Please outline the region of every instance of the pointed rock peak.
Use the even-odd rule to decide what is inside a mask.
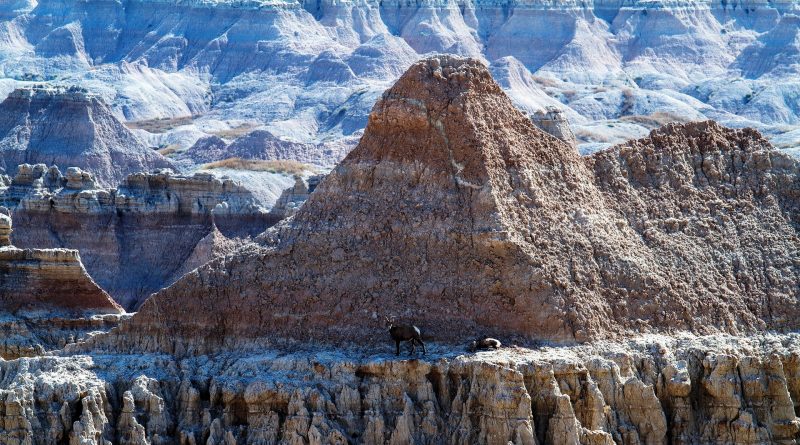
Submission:
[[[492,77],[488,68],[479,60],[472,58],[466,58],[450,55],[435,55],[419,61],[410,67],[384,96],[384,99],[397,97],[414,98],[435,106],[437,102],[442,102],[468,92],[502,95],[502,91]]]
[[[577,160],[578,156],[575,150],[535,128],[528,118],[515,107],[492,77],[488,68],[478,60],[447,55],[436,55],[418,62],[411,66],[374,106],[360,144],[345,158],[344,164],[369,161],[390,161],[422,163],[435,170],[447,171],[472,184],[482,185],[490,176],[491,169],[518,167],[520,163],[543,162],[553,158]]]

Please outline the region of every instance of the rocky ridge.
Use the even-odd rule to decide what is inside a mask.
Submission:
[[[119,121],[101,99],[78,88],[24,88],[13,91],[0,105],[0,166],[10,173],[15,173],[18,165],[44,163],[66,169],[70,167],[77,167],[90,172],[105,186],[115,186],[129,174],[142,171],[148,172],[156,168],[169,168],[173,166],[169,160],[147,147]]]
[[[413,65],[375,106],[361,142],[322,182],[292,220],[267,235],[269,248],[253,246],[197,269],[144,303],[137,315],[94,345],[102,349],[166,351],[180,355],[273,343],[283,338],[346,342],[358,337],[369,342],[385,313],[412,319],[432,338],[455,342],[479,333],[566,342],[641,332],[739,333],[798,329],[798,162],[774,149],[755,130],[729,130],[711,122],[667,126],[647,137],[586,158],[559,140],[538,130],[509,100],[479,61],[439,55]]]
[[[150,173],[138,173],[127,176],[117,188],[104,188],[96,184],[92,175],[78,168],[68,168],[63,176],[56,166],[22,164],[13,178],[0,176],[0,203],[13,211],[17,224],[16,243],[23,247],[66,247],[80,250],[87,269],[99,284],[127,308],[134,308],[152,292],[170,284],[180,270],[185,270],[188,261],[195,267],[210,259],[201,253],[213,254],[214,250],[198,249],[196,245],[214,231],[218,233],[217,240],[254,236],[277,220],[258,204],[250,192],[231,180],[217,178],[205,172],[183,177],[166,170]],[[170,255],[163,255],[164,245],[170,246]]]
[[[290,160],[322,166],[329,167],[345,157],[357,142],[357,138],[344,138],[339,141],[327,143],[304,143],[282,140],[266,130],[255,130],[247,134],[239,137],[229,144],[217,136],[210,136],[201,138],[187,150],[178,154],[176,159],[180,161],[188,161],[195,164],[200,164],[232,158],[263,160]]]

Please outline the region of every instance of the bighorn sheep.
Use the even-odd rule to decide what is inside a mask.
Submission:
[[[479,350],[488,350],[492,349],[495,350],[499,349],[502,345],[500,341],[496,339],[485,336],[482,336],[476,340],[472,341],[469,346],[469,350],[473,352]]]
[[[387,328],[396,345],[396,355],[400,355],[400,343],[406,341],[410,343],[411,347],[410,355],[415,353],[415,343],[422,347],[423,356],[426,352],[425,346],[422,340],[420,330],[415,326],[408,324],[403,324],[395,325],[393,320],[388,317],[385,317]]]

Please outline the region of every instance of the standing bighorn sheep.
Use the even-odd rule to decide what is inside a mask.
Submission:
[[[416,326],[408,324],[402,324],[396,325],[392,319],[385,317],[387,328],[393,341],[396,343],[396,355],[400,355],[400,343],[405,341],[410,342],[411,348],[410,354],[414,354],[415,350],[415,344],[422,346],[423,356],[426,352],[426,349],[421,337],[421,332]]]

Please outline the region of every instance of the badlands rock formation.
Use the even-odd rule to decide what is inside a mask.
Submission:
[[[568,348],[512,349],[469,355],[434,350],[423,360],[397,360],[378,353],[316,351],[288,353],[266,351],[250,356],[236,353],[178,360],[166,355],[79,355],[0,362],[0,442],[7,444],[197,444],[220,445],[249,444],[406,444],[410,443],[518,445],[691,444],[794,444],[798,438],[800,399],[800,337],[794,335],[745,338],[642,338],[621,345],[607,344]]]
[[[565,110],[586,152],[647,134],[656,121],[715,119],[729,126],[756,126],[782,147],[800,147],[800,76],[797,1],[791,0],[465,0],[452,1],[348,0],[194,0],[188,1],[132,0],[110,3],[103,0],[19,0],[0,3],[4,26],[0,30],[0,92],[31,81],[82,86],[102,96],[124,120],[201,116],[176,131],[187,148],[199,138],[245,122],[262,127],[289,145],[299,142],[313,144],[349,137],[364,129],[370,109],[382,92],[420,56],[440,52],[478,58],[486,62],[516,104],[530,114],[551,104]]]
[[[88,271],[121,305],[133,309],[151,293],[169,284],[180,276],[179,272],[189,270],[211,259],[213,254],[227,251],[228,238],[246,238],[257,234],[277,220],[256,202],[251,193],[230,180],[222,180],[205,173],[183,176],[164,171],[149,174],[139,173],[130,175],[115,189],[102,188],[95,183],[91,175],[77,168],[68,168],[63,176],[56,167],[22,164],[14,178],[0,176],[0,202],[13,210],[17,227],[15,242],[22,247],[43,247],[79,249]]]
[[[0,362],[0,443],[56,445],[159,444],[497,444],[793,444],[800,438],[800,338],[796,333],[729,336],[725,332],[797,329],[798,227],[798,165],[752,130],[731,130],[709,122],[668,126],[646,137],[584,159],[568,145],[536,128],[509,100],[479,61],[442,56],[417,62],[376,105],[359,146],[322,182],[295,215],[261,236],[269,247],[250,245],[195,270],[146,301],[137,314],[108,333],[90,336],[54,355]],[[388,312],[416,321],[427,335],[428,355],[415,360],[396,359],[377,316]],[[478,332],[500,336],[508,346],[519,340],[593,341],[579,346],[508,347],[497,351],[460,355],[468,337]],[[613,342],[601,338],[644,330],[710,332],[714,336],[647,334]],[[279,348],[288,339],[314,339],[314,344],[291,343],[292,352]]]
[[[8,210],[3,207],[0,210],[0,247],[6,247],[11,246],[11,242],[10,237],[12,229],[12,222],[11,218],[8,214]]]
[[[10,244],[10,236],[12,225],[10,216],[0,212],[0,335],[0,357],[8,359],[65,346],[68,337],[74,339],[86,332],[114,324],[120,318],[114,315],[124,311],[92,279],[83,267],[78,251],[65,249],[19,249]],[[112,314],[106,317],[92,315]]]
[[[710,122],[668,126],[644,138],[583,159],[574,148],[537,129],[509,100],[479,61],[439,55],[414,64],[376,104],[361,142],[322,182],[293,219],[267,235],[269,247],[251,247],[205,265],[145,302],[136,316],[104,339],[102,347],[187,353],[253,345],[285,338],[335,342],[368,341],[380,331],[382,316],[390,314],[414,320],[432,340],[459,341],[479,333],[566,342],[647,331],[745,332],[800,329],[797,217],[800,193],[797,162],[776,150],[754,130],[730,130]]]
[[[569,145],[574,146],[578,145],[574,134],[571,129],[568,121],[563,111],[555,107],[549,106],[544,110],[538,111],[531,115],[531,119],[536,126],[542,130],[556,137]]]
[[[0,166],[10,173],[14,173],[18,165],[26,163],[54,165],[64,170],[70,167],[78,167],[93,173],[102,185],[115,186],[130,173],[145,171],[172,166],[170,161],[147,147],[120,122],[100,99],[76,88],[68,89],[33,88],[15,90],[0,105]]]

